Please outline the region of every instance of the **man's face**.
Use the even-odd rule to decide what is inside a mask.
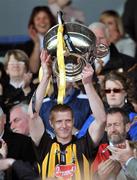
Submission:
[[[121,143],[125,140],[126,136],[126,126],[125,124],[124,126],[123,119],[122,115],[118,112],[113,114],[108,114],[107,117],[107,122],[106,126],[107,134],[109,141],[113,144],[117,144]]]
[[[27,135],[29,134],[29,130],[28,119],[29,118],[27,114],[28,113],[23,112],[22,108],[21,107],[17,107],[11,111],[10,114],[10,127],[12,131],[18,133],[22,134]]]
[[[67,143],[71,140],[72,136],[73,122],[72,115],[70,111],[67,111],[63,112],[58,112],[54,113],[54,117],[51,121],[51,124],[54,129],[58,141],[65,144],[66,143]]]
[[[96,37],[97,45],[102,44],[106,45],[107,47],[111,44],[110,43],[106,37],[106,36],[102,29],[92,29],[92,30]]]

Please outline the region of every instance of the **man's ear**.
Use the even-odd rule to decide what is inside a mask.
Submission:
[[[129,123],[127,123],[126,126],[126,132],[128,132],[130,128],[131,124]]]
[[[53,128],[53,124],[51,120],[49,120],[49,122],[52,128]]]

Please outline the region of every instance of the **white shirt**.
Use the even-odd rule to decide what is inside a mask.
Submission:
[[[44,36],[40,34],[38,34],[40,42],[40,50],[44,49],[43,48],[43,44]]]
[[[110,58],[110,51],[105,57],[101,58],[100,58],[103,62],[103,66],[105,66],[108,62]],[[95,69],[97,69],[100,65],[100,63],[99,63],[97,58],[96,58],[94,63],[95,65]]]
[[[10,83],[13,87],[17,88],[21,88],[23,85],[24,84],[23,81],[19,82],[15,82],[11,80],[10,79]]]

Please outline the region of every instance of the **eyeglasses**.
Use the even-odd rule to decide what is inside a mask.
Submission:
[[[120,93],[125,89],[121,89],[116,88],[112,89],[105,89],[105,93],[108,94],[110,94],[112,92],[116,93]]]
[[[21,61],[18,61],[14,62],[9,62],[8,65],[21,65],[21,66],[25,64],[25,63]]]

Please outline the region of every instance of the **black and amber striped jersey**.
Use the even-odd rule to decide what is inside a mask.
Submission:
[[[56,138],[52,139],[45,133],[44,133],[38,148],[37,149],[38,154],[39,158],[39,166],[38,164],[39,172],[43,180],[47,177],[59,177],[59,179],[65,179],[69,180],[73,179],[76,180],[91,180],[91,164],[93,161],[95,157],[97,150],[98,149],[94,147],[93,142],[88,132],[83,138],[78,139],[74,136],[72,136],[72,140],[68,144],[62,145],[61,143],[57,142]]]

